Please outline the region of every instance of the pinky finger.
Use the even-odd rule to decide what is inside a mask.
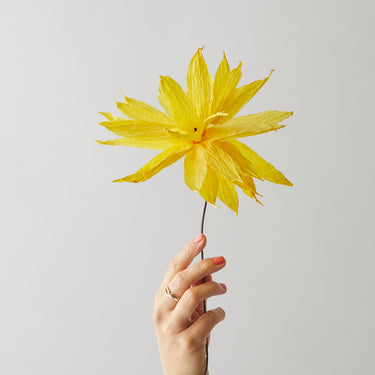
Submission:
[[[209,336],[213,328],[220,322],[225,319],[225,311],[221,308],[215,308],[217,309],[210,310],[205,313],[188,328],[189,334],[193,336],[197,340],[203,340]]]

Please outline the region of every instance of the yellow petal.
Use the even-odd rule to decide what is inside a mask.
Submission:
[[[170,141],[161,139],[150,139],[128,138],[119,138],[111,140],[103,141],[97,140],[98,144],[115,145],[119,145],[132,147],[143,148],[153,150],[164,150],[171,147],[176,145],[178,142],[174,140]]]
[[[255,198],[256,194],[258,194],[256,190],[256,187],[253,179],[250,177],[251,178],[247,178],[245,183],[241,182],[233,182],[238,186],[249,196],[253,198]]]
[[[202,143],[200,148],[197,148],[197,152],[201,154],[200,156],[207,161],[209,166],[217,173],[233,181],[233,180],[240,181],[241,179],[241,175],[240,171],[235,163],[231,157],[219,147],[213,143]]]
[[[221,125],[209,125],[206,130],[204,141],[225,140],[256,135],[285,127],[286,126],[278,123],[291,116],[294,112],[274,111],[267,111],[265,112],[239,117],[230,120]]]
[[[109,120],[111,121],[115,120],[119,121],[124,120],[126,120],[126,118],[119,117],[107,112],[98,112]]]
[[[264,85],[268,80],[272,74],[273,70],[269,73],[269,76],[261,80],[255,81],[249,84],[235,89],[232,97],[231,97],[224,110],[230,116],[217,122],[220,123],[228,120],[236,115],[246,103],[248,103],[254,96]]]
[[[236,146],[243,156],[250,161],[259,176],[264,179],[274,183],[287,185],[292,186],[293,184],[279,171],[273,166],[261,157],[254,151],[243,143],[236,140],[231,141],[231,143]]]
[[[165,139],[173,141],[174,137],[173,133],[168,129],[168,125],[152,123],[144,121],[132,120],[115,120],[102,122],[100,124],[117,135],[124,137],[144,139],[150,139],[148,140],[159,139]]]
[[[245,175],[246,176],[261,178],[257,173],[251,162],[243,156],[237,147],[233,143],[229,142],[216,142],[217,146],[219,147],[232,158],[233,162],[236,164],[236,168],[240,171],[242,181],[246,181]]]
[[[263,206],[262,202],[261,202],[257,199],[256,195],[260,195],[253,189],[255,189],[255,185],[254,188],[249,188],[245,186],[240,186],[239,184],[239,186],[245,194],[254,199],[260,204]]]
[[[178,83],[171,78],[166,76],[161,76],[158,96],[160,103],[168,114],[172,117],[175,123],[186,133],[194,133],[194,128],[198,127],[199,121],[195,109],[191,102]]]
[[[196,191],[200,191],[207,172],[207,159],[202,158],[201,154],[197,152],[196,148],[201,146],[197,145],[198,146],[192,148],[186,155],[184,161],[184,175],[186,184],[191,190]]]
[[[218,186],[218,177],[217,173],[212,170],[208,165],[204,181],[199,192],[202,198],[211,204],[215,206],[217,196]]]
[[[235,68],[231,72],[225,54],[223,54],[223,59],[219,66],[215,75],[213,86],[213,96],[212,103],[210,111],[211,114],[218,112],[224,111],[225,113],[225,108],[230,99],[233,94],[236,87],[242,75],[241,68],[241,63]]]
[[[194,106],[197,114],[200,120],[203,121],[207,116],[211,99],[211,79],[208,70],[207,65],[203,57],[201,49],[198,49],[196,53],[191,60],[188,70],[187,77],[187,95],[191,102]]]
[[[137,120],[145,121],[155,123],[161,123],[168,124],[172,123],[171,119],[166,114],[143,102],[124,96],[125,100],[125,103],[118,102],[117,105],[118,109],[126,116],[132,119]]]
[[[235,181],[245,183],[247,179],[255,174],[249,161],[244,158],[236,148],[236,147],[229,143],[222,143],[216,142],[214,143],[203,143],[200,148],[197,148],[197,152],[201,154],[201,157],[207,160],[209,166],[217,173],[235,183]]]
[[[235,186],[231,181],[223,177],[219,176],[218,177],[218,190],[217,194],[219,199],[226,205],[231,209],[238,215],[238,197]]]
[[[145,165],[134,174],[116,180],[113,182],[131,182],[136,183],[145,181],[149,179],[159,172],[163,169],[174,163],[184,156],[192,146],[190,145],[177,145],[179,146],[174,146],[162,152],[152,159]]]

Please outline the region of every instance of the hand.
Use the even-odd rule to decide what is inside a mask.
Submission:
[[[220,270],[226,265],[224,257],[208,258],[190,266],[191,262],[204,248],[206,244],[206,237],[201,234],[186,245],[182,251],[172,260],[165,275],[164,281],[155,298],[155,304],[153,316],[153,320],[156,327],[160,357],[165,375],[204,375],[206,360],[206,339],[215,325],[224,319],[225,315],[223,309],[217,308],[203,313],[203,301],[212,296],[226,293],[226,286],[212,281],[211,274]],[[179,298],[178,302],[164,293],[166,287]],[[205,282],[202,284],[203,277]]]

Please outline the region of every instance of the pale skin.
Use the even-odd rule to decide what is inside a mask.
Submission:
[[[225,311],[221,308],[216,308],[203,313],[203,301],[213,296],[227,293],[225,284],[214,282],[211,275],[225,267],[225,259],[222,257],[208,258],[191,265],[192,261],[204,248],[206,244],[206,237],[201,233],[186,245],[183,249],[170,263],[161,286],[156,295],[153,316],[153,320],[156,328],[160,357],[165,375],[204,375],[206,360],[205,356],[206,350],[206,340],[215,326],[225,318]],[[179,298],[178,302],[165,294],[166,286]],[[201,283],[203,278],[205,282]]]

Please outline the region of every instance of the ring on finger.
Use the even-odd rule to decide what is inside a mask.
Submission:
[[[174,300],[178,302],[180,298],[181,297],[178,297],[175,293],[170,290],[168,286],[166,286],[165,290],[165,294]]]
[[[168,286],[166,286],[165,290],[165,294],[174,300],[178,302],[180,298],[173,292],[172,292]]]

